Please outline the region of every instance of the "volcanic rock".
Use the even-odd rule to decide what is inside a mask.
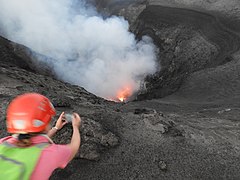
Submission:
[[[160,161],[159,164],[159,168],[164,171],[167,170],[167,165],[164,161]]]
[[[240,97],[239,90],[240,86],[239,41],[240,28],[239,19],[239,4],[237,0],[192,1],[184,0],[165,0],[145,1],[129,0],[125,1],[109,0],[107,1],[91,1],[96,3],[98,10],[106,16],[114,14],[126,16],[130,23],[130,29],[140,40],[144,34],[152,37],[159,50],[158,59],[160,65],[159,70],[155,75],[146,79],[145,88],[139,94],[136,100],[124,103],[109,102],[88,92],[82,87],[71,85],[55,79],[49,64],[38,65],[35,58],[36,54],[29,49],[0,37],[0,94],[1,106],[0,129],[1,137],[6,136],[5,118],[7,105],[16,95],[27,92],[39,92],[50,98],[56,107],[58,116],[62,111],[70,113],[77,112],[81,115],[83,122],[81,127],[82,141],[81,148],[75,159],[63,170],[55,172],[51,179],[138,179],[240,179],[239,136],[240,129],[239,116]],[[69,123],[53,137],[55,142],[64,144],[70,141],[72,129]],[[42,67],[45,71],[41,71]]]

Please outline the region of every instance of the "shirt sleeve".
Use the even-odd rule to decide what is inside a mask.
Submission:
[[[65,168],[67,164],[68,164],[70,160],[71,154],[72,153],[70,148],[66,145],[56,145],[57,152],[56,155],[56,159],[57,167],[61,168]]]

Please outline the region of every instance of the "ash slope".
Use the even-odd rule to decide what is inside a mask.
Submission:
[[[237,91],[239,79],[237,55],[235,60],[210,68],[204,68],[190,74],[178,91],[170,96],[160,99],[137,101],[121,104],[106,101],[87,92],[82,88],[58,81],[51,77],[39,74],[34,71],[30,72],[29,61],[14,50],[15,44],[3,39],[0,42],[0,56],[1,60],[0,71],[0,96],[2,104],[1,109],[1,114],[5,115],[6,107],[10,99],[22,92],[31,91],[43,93],[51,99],[58,110],[58,114],[62,111],[76,111],[83,117],[82,138],[83,142],[80,153],[64,170],[55,172],[51,179],[151,179],[240,179],[239,136],[239,108]],[[65,143],[69,141],[72,128],[68,126],[54,138],[56,142]],[[4,116],[1,116],[1,137],[7,134],[4,128]],[[203,38],[203,44],[208,45],[215,52],[214,46]],[[186,45],[192,41],[185,41]],[[228,95],[223,94],[229,91]],[[169,28],[166,32],[171,32]]]

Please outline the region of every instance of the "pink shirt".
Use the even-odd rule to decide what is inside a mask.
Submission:
[[[31,176],[31,180],[48,180],[54,170],[58,168],[64,168],[68,163],[70,159],[71,153],[71,149],[66,145],[64,145],[50,144],[47,148],[43,149],[42,153],[34,170]],[[49,142],[48,138],[44,136],[40,135],[31,138],[33,145],[46,142]],[[5,141],[12,144],[17,141],[14,137],[10,136],[0,139],[0,143],[1,143]]]

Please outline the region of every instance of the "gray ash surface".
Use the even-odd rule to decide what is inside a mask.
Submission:
[[[146,34],[152,37],[159,50],[159,60],[162,70],[153,77],[148,77],[146,85],[147,89],[138,96],[138,100],[124,103],[109,102],[88,92],[84,88],[68,84],[55,79],[50,70],[42,64],[41,68],[45,69],[44,73],[35,66],[24,47],[0,37],[0,95],[1,105],[0,109],[1,115],[0,127],[1,137],[6,136],[5,115],[7,105],[15,96],[24,92],[39,92],[50,98],[56,108],[59,115],[62,111],[69,112],[78,112],[84,121],[81,128],[82,140],[80,152],[72,162],[63,170],[56,170],[50,179],[101,179],[108,180],[136,179],[141,180],[154,179],[240,179],[239,139],[240,135],[240,110],[240,77],[239,24],[229,25],[234,19],[221,12],[200,12],[205,6],[196,11],[196,7],[189,9],[169,8],[160,6],[162,1],[149,1],[150,6],[141,1],[129,1],[120,5],[118,1],[99,1],[98,8],[111,13],[126,15],[126,18],[131,18],[131,30],[136,33],[138,38]],[[70,141],[72,129],[70,123],[54,136],[54,142],[64,144]],[[105,9],[109,4],[113,11]]]

